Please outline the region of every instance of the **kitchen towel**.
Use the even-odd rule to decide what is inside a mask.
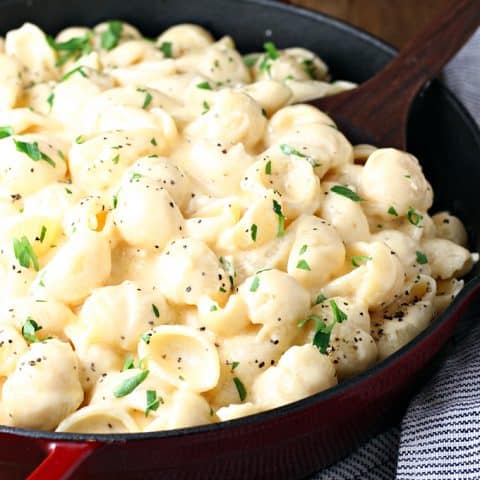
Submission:
[[[459,326],[453,340],[454,347],[442,367],[411,402],[401,423],[373,439],[344,460],[313,476],[312,480],[480,480],[480,319],[465,318]],[[480,126],[480,28],[444,70],[442,80],[458,97]]]

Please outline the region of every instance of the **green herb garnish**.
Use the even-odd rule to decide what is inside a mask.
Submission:
[[[145,416],[147,417],[150,411],[155,411],[158,409],[160,401],[163,403],[163,401],[162,397],[157,397],[157,394],[155,390],[147,390],[146,393],[146,405]]]
[[[116,20],[111,21],[107,22],[107,29],[101,33],[101,47],[106,50],[109,51],[116,47],[118,45],[123,29],[123,22]]]
[[[56,42],[52,37],[48,36],[46,38],[50,47],[57,52],[65,52],[59,55],[55,65],[58,67],[63,66],[66,62],[72,58],[76,60],[82,56],[91,52],[92,48],[90,42],[91,35],[88,32],[85,36],[72,38],[64,42]]]
[[[363,200],[358,194],[349,188],[344,186],[337,185],[329,189],[333,192],[339,195],[345,196],[347,198],[355,202],[358,202]]]
[[[416,251],[416,260],[418,264],[422,265],[428,263],[428,259],[425,253],[424,253],[420,251]]]
[[[155,304],[152,304],[152,309],[154,314],[157,319],[158,317],[159,319],[160,315],[158,308]]]
[[[170,42],[163,42],[160,46],[159,48],[162,52],[164,54],[165,58],[172,58],[172,43]]]
[[[417,212],[411,207],[410,207],[407,213],[407,218],[408,220],[411,224],[420,228],[419,225],[424,217],[419,213]]]
[[[35,161],[43,160],[53,167],[57,164],[48,156],[44,153],[40,151],[37,142],[29,143],[13,139],[16,147],[16,150],[27,155],[31,160]]]
[[[273,200],[273,209],[276,215],[278,216],[279,224],[277,232],[277,237],[281,237],[284,235],[285,231],[284,226],[285,218],[282,212],[282,209],[280,204],[274,199]]]
[[[13,239],[13,243],[14,253],[20,265],[25,268],[30,268],[30,264],[32,264],[35,271],[39,271],[39,264],[38,259],[27,237],[23,235],[20,240],[16,238]]]
[[[256,292],[260,284],[260,280],[258,276],[256,275],[253,280],[250,287],[250,292]]]
[[[233,380],[237,390],[240,400],[243,402],[247,395],[246,389],[244,385],[238,377],[234,377]]]
[[[203,82],[202,82],[196,85],[197,88],[207,90],[212,90],[212,88],[209,82],[207,81]]]
[[[387,213],[393,216],[398,216],[398,211],[397,213],[396,209],[392,206],[391,205],[387,211]]]
[[[352,256],[351,258],[351,262],[354,267],[359,267],[363,261],[364,262],[365,262],[369,260],[373,260],[371,256],[364,256],[358,255],[356,256]]]
[[[115,397],[118,398],[124,397],[132,392],[146,379],[149,373],[149,370],[144,370],[139,373],[123,381],[113,392]]]
[[[311,269],[309,265],[306,260],[302,259],[300,260],[299,260],[296,266],[297,269],[303,269],[301,270],[311,271]]]
[[[33,343],[41,341],[41,340],[37,338],[36,333],[38,331],[42,329],[42,327],[37,324],[31,317],[28,317],[24,324],[22,328],[22,334],[25,340],[26,340]]]
[[[256,224],[252,224],[250,229],[251,237],[254,242],[256,241],[257,233],[257,229],[258,229]]]
[[[10,126],[4,126],[0,127],[0,139],[6,138],[13,135],[14,133],[13,128]]]

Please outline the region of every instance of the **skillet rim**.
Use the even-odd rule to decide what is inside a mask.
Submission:
[[[407,356],[428,337],[462,309],[469,299],[480,288],[480,274],[467,282],[449,307],[424,330],[399,350],[355,377],[346,380],[326,390],[286,405],[255,414],[226,421],[192,427],[162,431],[119,434],[90,434],[57,432],[29,429],[0,425],[0,434],[6,434],[46,441],[71,443],[76,442],[96,442],[104,444],[121,443],[128,441],[142,441],[182,437],[208,433],[212,434],[227,429],[253,427],[269,420],[274,420],[309,407],[320,405],[323,401],[342,394],[357,387],[366,380],[379,374],[401,358]],[[360,28],[326,14],[290,4],[282,3],[276,0],[242,0],[245,4],[259,5],[285,11],[292,16],[304,16],[313,20],[319,24],[327,24],[341,31],[346,31],[356,39],[360,39],[382,51],[392,59],[398,51],[391,44]],[[480,155],[480,128],[466,108],[452,92],[440,80],[436,79],[424,87],[424,91],[433,85],[438,88],[448,104],[461,118],[464,127],[468,128],[477,145]],[[4,0],[0,5],[0,13],[5,5],[23,4],[31,5],[31,0]]]

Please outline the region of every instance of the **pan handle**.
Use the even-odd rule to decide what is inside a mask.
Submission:
[[[48,451],[47,455],[42,462],[27,478],[27,480],[68,480],[80,464],[96,450],[101,444],[93,442],[85,442],[81,443],[73,442],[50,442],[48,445]]]

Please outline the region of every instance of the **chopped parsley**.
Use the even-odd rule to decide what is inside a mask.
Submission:
[[[336,185],[337,186],[333,186],[330,190],[335,193],[339,195],[341,195],[355,202],[358,202],[363,200],[358,194],[346,186]]]
[[[313,168],[320,166],[320,164],[314,161],[314,159],[309,156],[302,153],[288,144],[281,144],[280,147],[282,153],[288,156],[293,155],[306,160],[311,164]]]
[[[299,251],[299,255],[303,255],[307,250],[307,248],[308,248],[306,244],[304,244]]]
[[[229,275],[230,287],[232,291],[234,288],[234,282],[235,272],[233,263],[229,261],[224,257],[220,257],[219,260],[225,270],[228,274]]]
[[[322,303],[326,300],[326,296],[322,294],[319,294],[317,297],[316,302],[315,300],[315,305],[317,305]]]
[[[232,372],[239,366],[240,362],[236,361],[233,361],[231,365],[231,372]]]
[[[44,240],[47,232],[47,228],[43,225],[42,225],[39,239],[42,244]]]
[[[428,263],[428,259],[425,253],[424,253],[420,251],[416,251],[416,260],[418,264],[422,265]]]
[[[218,309],[218,307],[217,306],[213,304],[212,306],[211,304],[210,311],[210,312],[217,311]]]
[[[257,232],[258,228],[256,224],[252,224],[250,229],[251,237],[254,242],[256,242],[257,234]]]
[[[271,175],[271,162],[270,160],[266,163],[265,170],[265,174],[270,175]]]
[[[259,67],[260,71],[266,71],[270,77],[271,74],[271,66],[272,62],[278,59],[280,55],[273,41],[264,43],[264,48],[265,52]]]
[[[29,143],[13,139],[16,147],[16,150],[27,155],[31,160],[35,161],[43,160],[53,167],[57,164],[48,156],[44,153],[40,151],[37,142]]]
[[[204,111],[203,109],[202,115],[207,113],[210,109],[210,106],[207,101],[203,101],[203,104],[202,104]]]
[[[412,207],[410,207],[407,213],[407,218],[408,220],[411,224],[420,228],[420,224],[423,218],[423,216],[419,213],[415,211]]]
[[[35,271],[39,272],[39,264],[38,259],[27,237],[23,235],[20,240],[16,238],[13,239],[13,243],[14,253],[16,258],[21,266],[25,268],[30,268],[31,263],[33,266]]]
[[[0,139],[6,138],[13,135],[14,133],[13,128],[10,126],[1,126],[0,129]]]
[[[146,405],[145,416],[147,417],[150,411],[155,411],[158,409],[160,401],[162,403],[164,402],[163,401],[162,397],[157,397],[157,394],[155,390],[147,390],[146,393]]]
[[[251,55],[243,57],[243,61],[244,65],[248,68],[252,68],[257,62],[259,57],[258,55]]]
[[[66,73],[61,77],[60,82],[66,81],[68,79],[77,73],[81,75],[82,77],[87,78],[88,78],[88,76],[86,72],[84,70],[84,66],[79,66],[75,68]]]
[[[53,92],[51,92],[47,98],[47,102],[50,108],[50,112],[52,110],[55,97],[55,93]]]
[[[212,88],[209,82],[207,81],[203,82],[202,82],[196,85],[197,88],[207,90],[212,90]]]
[[[113,164],[115,164],[115,165],[119,163],[120,157],[120,156],[118,153],[112,160]]]
[[[236,387],[240,400],[241,401],[243,402],[245,399],[247,395],[246,389],[244,385],[238,377],[234,377],[233,380],[234,383]]]
[[[159,319],[160,315],[158,308],[155,304],[152,304],[152,309],[154,314],[157,319],[158,317]]]
[[[372,258],[371,256],[365,256],[357,255],[351,257],[351,262],[354,267],[358,267],[364,262],[366,262],[373,259]]]
[[[396,209],[392,206],[391,205],[387,211],[387,213],[393,216],[398,216],[398,211],[397,213]]]
[[[57,67],[63,66],[68,60],[72,59],[77,60],[82,56],[90,53],[92,49],[90,42],[91,35],[88,33],[82,37],[74,37],[64,42],[56,42],[52,37],[48,36],[46,38],[47,42],[51,48],[57,52],[63,52],[65,53],[59,54],[55,65]]]
[[[281,237],[284,235],[285,231],[284,222],[285,224],[285,218],[282,212],[282,209],[280,204],[274,199],[273,200],[273,209],[278,218],[279,223],[277,233],[277,237]]]
[[[150,142],[153,146],[157,146],[158,145],[156,140],[153,136],[151,140],[150,141]]]
[[[159,48],[162,52],[163,53],[165,58],[172,58],[172,43],[170,42],[163,42],[160,46]]]
[[[65,190],[67,194],[71,195],[72,193],[72,192],[69,188],[65,187]]]
[[[123,371],[124,371],[135,368],[134,367],[134,359],[133,355],[130,354],[125,358],[122,370]]]
[[[139,373],[131,377],[124,380],[113,392],[115,397],[118,398],[124,397],[132,392],[146,379],[149,373],[149,370],[144,370]]]
[[[114,195],[113,196],[113,207],[114,209],[117,208],[118,202],[118,193]]]
[[[327,350],[330,340],[331,333],[336,323],[341,323],[348,318],[346,314],[339,308],[334,300],[330,300],[330,305],[332,309],[333,315],[333,322],[327,325],[322,321],[316,323],[316,331],[312,343],[319,349],[322,354],[326,354]]]
[[[253,280],[250,286],[250,292],[255,292],[257,291],[260,284],[260,280],[258,276],[256,275]]]
[[[85,138],[81,135],[80,135],[76,137],[75,142],[77,144],[83,144],[85,142]]]
[[[316,79],[314,62],[313,61],[312,59],[304,59],[302,63],[305,71],[309,76],[310,78],[314,80]]]
[[[145,109],[149,106],[153,98],[151,94],[146,89],[142,88],[137,88],[136,91],[145,94],[145,97],[143,103],[142,108]]]
[[[116,20],[111,21],[107,22],[107,29],[101,33],[101,47],[106,50],[109,51],[116,47],[118,45],[123,29],[123,22]]]
[[[142,335],[141,340],[144,341],[147,345],[151,343],[150,342],[152,334],[150,333],[144,333],[146,334]]]
[[[133,173],[132,174],[132,175],[130,179],[131,183],[132,181],[136,181],[138,182],[142,177],[143,176],[139,173],[135,172]]]
[[[309,271],[311,271],[311,269],[309,265],[306,260],[302,259],[297,263],[296,268],[299,269]]]
[[[27,317],[27,319],[24,324],[22,328],[22,334],[25,340],[26,340],[32,343],[42,341],[36,337],[36,332],[42,329],[42,327],[37,324],[31,317]]]

